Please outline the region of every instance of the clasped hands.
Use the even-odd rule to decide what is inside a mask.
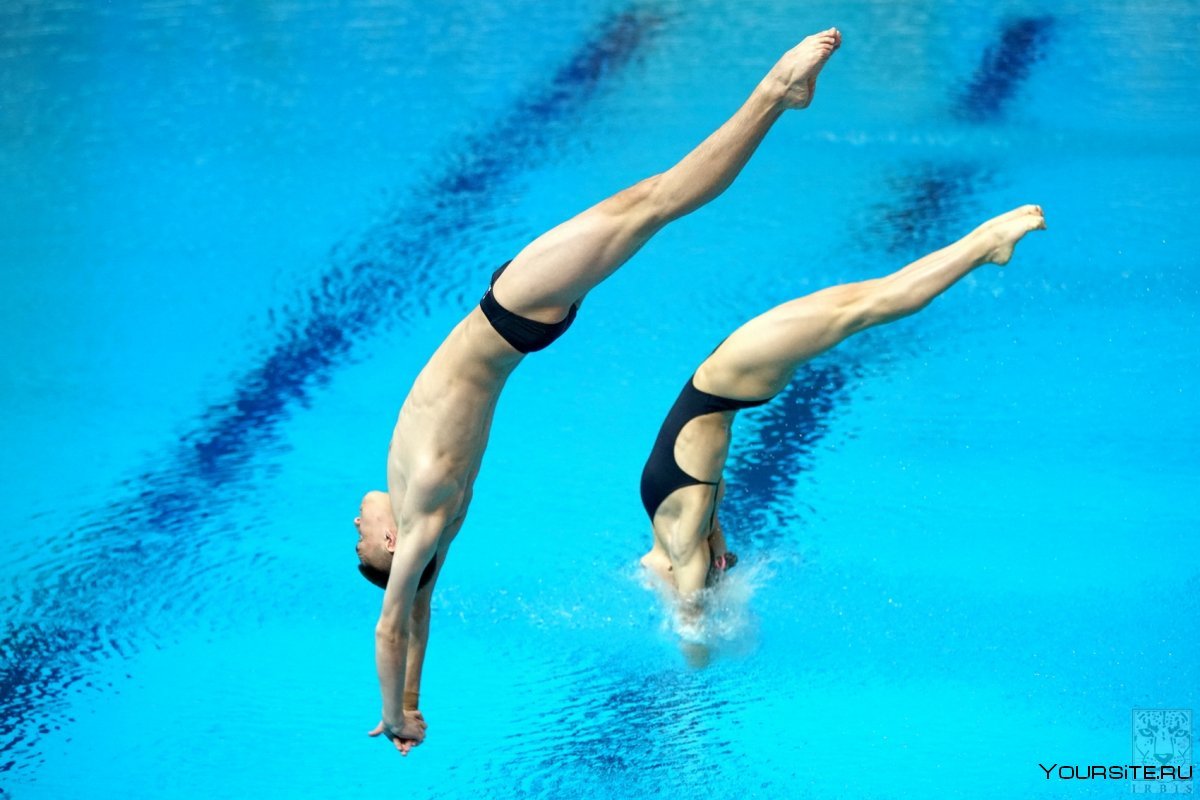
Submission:
[[[403,710],[400,724],[387,724],[382,719],[373,730],[369,731],[368,735],[373,737],[384,736],[391,741],[402,756],[406,756],[415,747],[422,743],[425,737],[427,725],[422,714],[419,710]]]

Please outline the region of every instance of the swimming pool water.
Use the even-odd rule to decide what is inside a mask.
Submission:
[[[385,790],[423,797],[1059,797],[1127,795],[1127,782],[1047,780],[1037,764],[1129,764],[1131,709],[1197,707],[1197,305],[1197,7],[1192,3],[611,3],[581,3],[47,3],[5,6],[0,54],[0,251],[3,268],[5,504],[0,707],[0,796],[24,797],[356,796]],[[504,392],[469,521],[439,584],[423,697],[430,738],[406,761],[364,735],[379,717],[371,635],[380,596],[353,571],[351,518],[362,490],[382,485],[386,438],[412,377],[500,263],[547,226],[676,159],[733,110],[775,57],[804,33],[836,23],[846,36],[809,111],[782,120],[727,197],[669,229],[590,298],[571,334],[523,365]],[[1021,202],[1042,203],[1051,229],[1022,243],[1010,267],[976,272],[919,316],[862,336],[811,365],[783,398],[739,419],[724,521],[743,560],[729,586],[718,655],[704,671],[688,668],[658,602],[634,568],[649,539],[636,488],[642,461],[679,384],[720,338],[754,313],[830,283],[880,275]]]

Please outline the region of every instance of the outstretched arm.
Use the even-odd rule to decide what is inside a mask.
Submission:
[[[712,537],[721,535],[710,510],[719,504],[724,484],[718,484],[716,498],[711,494],[714,490],[710,485],[698,485],[682,488],[680,492],[693,495],[682,503],[690,512],[670,521],[656,537],[660,539],[670,562],[670,579],[677,593],[679,621],[684,628],[694,628],[700,624],[704,610],[704,593],[712,558]]]
[[[431,615],[431,600],[435,584],[444,564],[450,543],[462,523],[461,519],[443,536],[443,540],[435,553],[434,560],[426,568],[428,578],[423,585],[419,584],[414,599],[408,643],[405,681],[403,695],[403,708],[405,712],[415,711],[419,710],[419,699],[422,672],[428,644]]]
[[[662,227],[715,199],[735,180],[776,120],[788,109],[806,107],[813,96],[817,75],[842,39],[835,28],[810,36],[783,56],[762,80],[737,112],[676,165],[619,193],[540,236],[520,252],[494,288],[496,299],[506,308],[524,316],[548,322],[562,319],[569,307],[628,260]]]
[[[703,592],[710,563],[711,553],[707,538],[699,537],[687,546],[673,552],[672,565],[679,597],[680,622],[689,627],[699,625],[704,611],[704,601]]]
[[[376,626],[376,663],[382,698],[382,717],[378,726],[370,732],[372,736],[385,735],[404,756],[425,738],[425,722],[419,710],[404,708],[404,692],[409,685],[408,672],[411,646],[415,644],[418,652],[416,684],[418,688],[428,632],[428,595],[425,599],[424,614],[419,613],[418,586],[421,574],[437,551],[444,527],[444,515],[432,513],[417,515],[401,523],[379,620]]]

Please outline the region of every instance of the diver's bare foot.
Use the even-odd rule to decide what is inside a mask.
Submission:
[[[1011,258],[1015,245],[1024,235],[1033,230],[1046,228],[1043,212],[1039,205],[1025,205],[987,221],[976,229],[975,234],[981,237],[983,245],[986,249],[981,263],[1006,264]]]
[[[783,93],[780,99],[781,106],[790,109],[804,109],[812,102],[818,75],[831,55],[841,45],[841,33],[835,28],[831,28],[808,37],[782,56],[768,74],[766,80],[774,91]]]

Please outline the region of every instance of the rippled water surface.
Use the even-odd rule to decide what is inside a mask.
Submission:
[[[1132,708],[1197,708],[1200,488],[1197,363],[1200,10],[1194,3],[647,2],[8,3],[0,11],[0,295],[4,553],[0,584],[0,797],[349,797],[389,791],[415,797],[1097,797],[1129,794],[1125,781],[1049,781],[1037,764],[1130,764]],[[430,738],[406,761],[364,734],[379,718],[371,636],[380,595],[354,572],[352,518],[363,489],[382,486],[386,438],[412,377],[503,261],[544,228],[677,159],[735,108],[776,56],[806,32],[836,23],[845,36],[809,111],[784,118],[726,197],[669,229],[590,299],[568,337],[524,363],[504,393],[469,521],[440,580],[422,697]],[[711,664],[693,669],[635,561],[649,543],[636,480],[659,423],[688,372],[737,324],[775,304],[829,284],[883,274],[1024,201],[1043,204],[1051,229],[1022,243],[1010,267],[976,272],[919,316],[862,336],[806,367],[779,399],[738,419],[723,520],[742,562],[717,600]]]

